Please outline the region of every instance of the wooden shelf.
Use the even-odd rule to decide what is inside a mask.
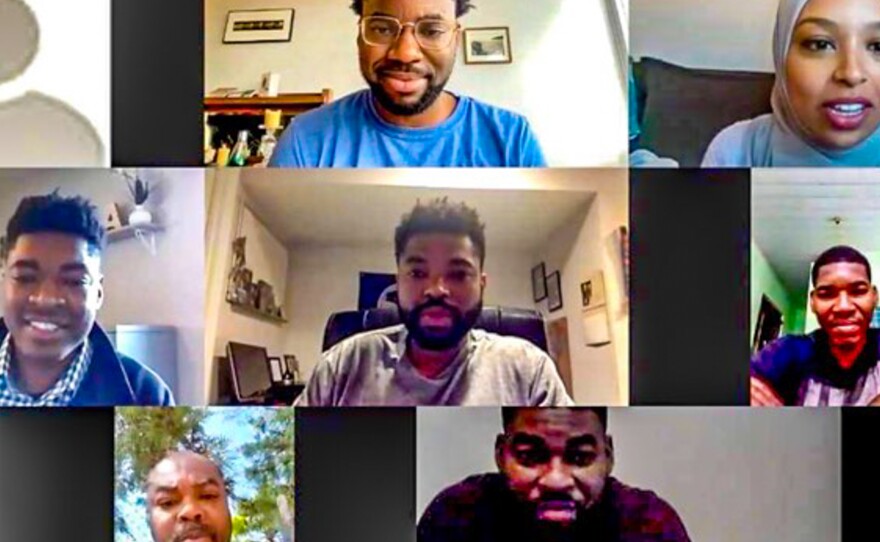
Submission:
[[[274,323],[281,324],[287,323],[288,320],[266,313],[248,305],[245,305],[227,300],[233,311],[244,315],[253,317]]]
[[[108,243],[115,242],[135,237],[137,231],[153,233],[162,231],[162,227],[153,223],[137,225],[134,226],[130,225],[112,230],[106,232],[106,238]]]
[[[283,115],[296,115],[329,103],[332,99],[332,90],[323,88],[322,92],[310,93],[282,94],[276,97],[225,98],[217,97],[205,97],[204,102],[204,111],[208,114],[257,115],[262,115],[266,109],[280,109]]]

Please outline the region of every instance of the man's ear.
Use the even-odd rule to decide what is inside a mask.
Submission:
[[[609,474],[613,471],[614,463],[614,456],[613,437],[607,433],[605,436],[606,445],[606,453],[608,457],[608,465],[609,463],[608,474]]]
[[[103,274],[98,280],[96,296],[97,296],[96,301],[96,305],[95,309],[97,310],[101,308],[103,304],[104,300],[104,284],[103,286],[104,279]]]
[[[497,467],[499,471],[503,471],[504,455],[506,439],[506,434],[501,433],[496,436],[495,447],[495,462]]]
[[[811,289],[808,295],[810,309],[815,315],[817,312],[815,304],[815,299],[816,291],[815,289]]]

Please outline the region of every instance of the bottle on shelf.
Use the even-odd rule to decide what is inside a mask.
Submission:
[[[238,140],[232,150],[229,165],[241,167],[245,166],[250,153],[248,145],[248,130],[241,130],[238,136]]]

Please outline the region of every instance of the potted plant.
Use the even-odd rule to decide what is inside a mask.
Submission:
[[[146,209],[145,205],[150,193],[150,186],[148,182],[135,177],[133,181],[129,180],[128,185],[131,194],[135,205],[134,209],[129,216],[129,224],[134,226],[139,225],[148,224],[152,222],[152,214]]]

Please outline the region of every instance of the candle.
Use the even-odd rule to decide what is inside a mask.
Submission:
[[[224,144],[218,149],[217,154],[217,158],[216,162],[218,166],[222,167],[227,165],[230,155],[230,151],[229,147]]]
[[[268,130],[274,130],[280,128],[281,122],[281,110],[271,110],[267,109],[264,114],[264,127]]]

